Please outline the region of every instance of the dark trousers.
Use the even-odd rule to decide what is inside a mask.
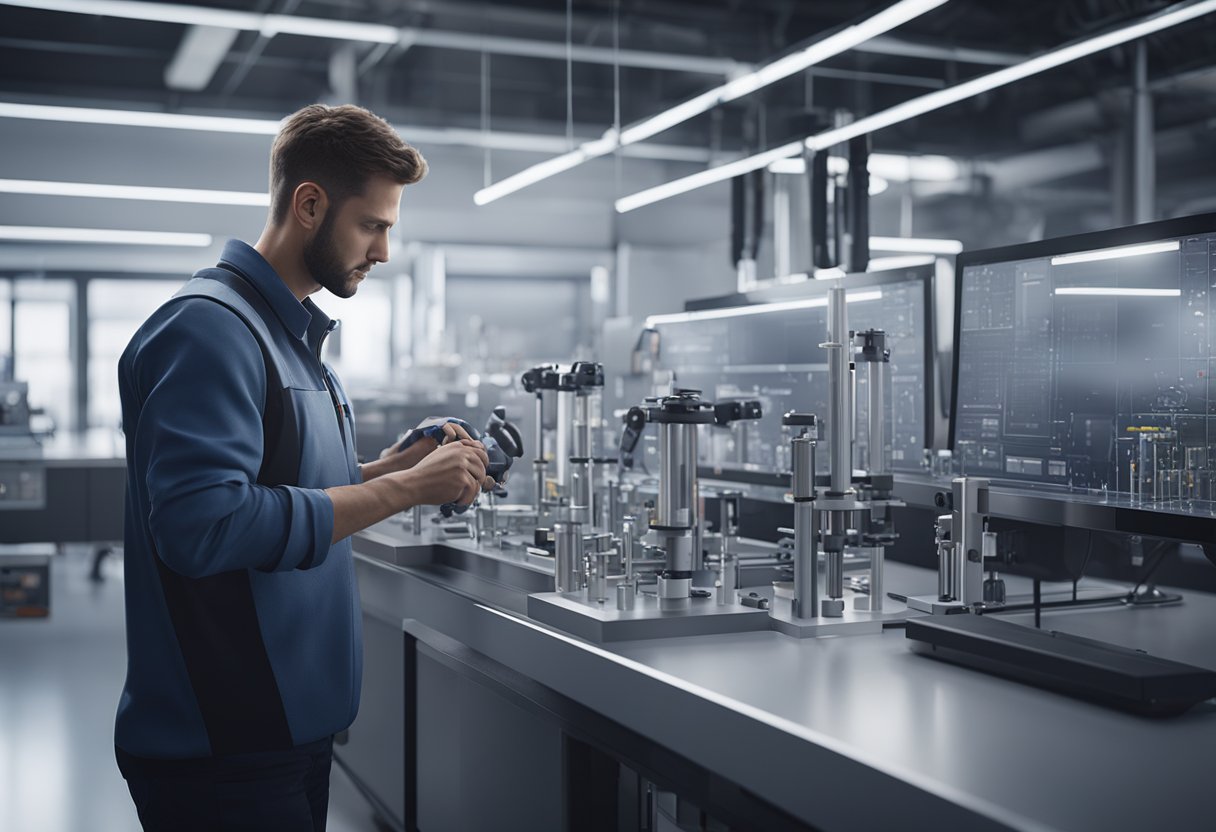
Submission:
[[[252,753],[191,760],[157,760],[135,757],[116,748],[119,767],[126,781],[145,832],[209,830],[232,832],[282,830],[286,832],[322,832],[326,829],[332,749],[332,738],[282,751]]]

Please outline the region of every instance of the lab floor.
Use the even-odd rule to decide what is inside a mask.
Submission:
[[[125,673],[122,558],[108,558],[104,568],[105,580],[98,585],[88,580],[89,549],[72,549],[52,559],[52,611],[49,619],[0,620],[0,830],[7,832],[135,832],[141,828],[113,756],[113,720]],[[328,828],[332,832],[376,832],[370,808],[336,765],[332,773]]]

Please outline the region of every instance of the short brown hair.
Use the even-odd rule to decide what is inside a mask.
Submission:
[[[414,184],[425,176],[428,166],[421,154],[402,139],[386,121],[365,109],[354,105],[328,106],[314,103],[294,113],[285,120],[273,144],[270,165],[271,216],[276,224],[285,218],[294,191],[302,182],[311,181],[320,185],[335,204],[339,204],[348,197],[361,194],[371,176],[383,175],[403,184]]]

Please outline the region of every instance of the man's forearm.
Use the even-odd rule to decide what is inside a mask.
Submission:
[[[332,544],[414,505],[417,500],[412,476],[406,475],[391,477],[377,476],[361,484],[328,488],[326,492],[333,504],[334,518]]]
[[[390,457],[385,457],[360,464],[359,467],[361,474],[362,482],[366,483],[393,471],[400,470],[400,466],[398,462]]]

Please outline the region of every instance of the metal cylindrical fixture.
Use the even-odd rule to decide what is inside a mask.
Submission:
[[[573,592],[579,590],[582,585],[583,542],[581,524],[572,522],[559,522],[554,524],[555,560],[555,591],[560,592]]]
[[[938,561],[938,596],[940,601],[950,601],[955,599],[956,585],[954,570],[955,564],[951,540],[952,514],[938,516],[935,527],[935,539]]]
[[[534,446],[535,450],[534,465],[535,486],[534,501],[534,507],[539,517],[543,509],[545,485],[545,474],[546,464],[544,454],[544,409],[543,394],[538,390],[535,399],[535,419]]]
[[[570,471],[571,481],[569,491],[569,517],[570,521],[590,526],[592,522],[592,479],[591,464],[589,460],[585,460],[578,462],[571,462]]]
[[[828,352],[829,388],[829,467],[832,493],[845,493],[852,485],[852,433],[850,352],[846,346],[849,340],[845,289],[836,285],[828,292],[828,342],[823,346]]]
[[[954,542],[954,554],[956,585],[956,599],[967,607],[982,602],[983,562],[983,539],[985,520],[988,510],[989,480],[981,478],[966,477],[953,479],[953,503],[952,538]]]
[[[589,402],[590,397],[587,391],[580,390],[575,393],[572,405],[569,456],[573,459],[589,458],[592,454],[591,447],[591,423]]]
[[[692,529],[697,523],[697,468],[696,425],[685,423],[659,423],[660,458],[660,482],[654,526],[670,529]]]
[[[890,373],[890,364],[886,361],[868,361],[867,365],[868,407],[867,427],[868,431],[868,449],[867,472],[871,474],[884,474],[888,472],[890,463],[891,442],[887,429],[887,401],[886,390]]]
[[[616,588],[617,596],[617,609],[623,611],[631,610],[635,607],[636,593],[632,583],[619,583]]]
[[[812,618],[816,616],[819,604],[818,571],[817,561],[818,539],[814,506],[815,440],[804,434],[791,440],[793,498],[795,502],[794,511],[795,527],[795,567],[794,571],[795,593],[792,613],[795,617]]]
[[[416,505],[411,509],[412,529],[412,533],[415,535],[421,535],[422,531],[422,505]]]
[[[869,608],[871,612],[883,612],[885,597],[884,577],[885,555],[885,548],[880,545],[868,547],[870,560],[870,585]]]
[[[573,390],[558,390],[556,394],[557,402],[555,462],[555,477],[564,489],[569,486],[569,459],[571,455],[572,431],[572,425],[574,410],[574,404],[577,397]]]
[[[622,564],[625,582],[633,581],[633,569],[636,522],[635,518],[631,516],[625,516],[622,522],[621,549]]]

